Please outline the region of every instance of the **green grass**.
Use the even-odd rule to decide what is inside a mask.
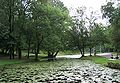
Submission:
[[[25,60],[12,60],[6,59],[4,60],[0,60],[0,65],[5,65],[12,64],[16,64],[25,62]]]
[[[107,63],[111,62],[114,63],[120,63],[120,60],[110,60],[107,58],[98,56],[94,56],[90,57],[91,56],[85,56],[87,57],[82,57],[81,60],[91,60],[96,63],[98,64],[107,65]],[[28,60],[24,61],[26,60],[20,60],[16,59],[12,60],[6,59],[2,59],[4,60],[0,60],[0,65],[13,64],[15,64],[22,63],[22,64],[26,62]],[[40,56],[44,56],[46,55],[41,55],[44,53],[40,54]],[[42,59],[41,57],[40,60]],[[33,59],[32,57],[31,59]]]
[[[107,65],[107,63],[111,62],[114,63],[120,63],[120,60],[109,60],[108,58],[97,56],[91,56],[93,57],[88,56],[87,57],[83,57],[82,60],[91,60],[98,64]]]

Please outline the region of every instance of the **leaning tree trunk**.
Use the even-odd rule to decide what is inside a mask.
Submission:
[[[54,55],[54,59],[56,59],[56,57],[59,52],[59,49]]]

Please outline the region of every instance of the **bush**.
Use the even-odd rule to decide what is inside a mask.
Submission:
[[[119,59],[118,55],[116,58],[115,56],[115,59]]]
[[[114,63],[110,62],[107,64],[107,68],[108,67],[115,69],[119,69],[120,71],[120,64],[118,63]]]

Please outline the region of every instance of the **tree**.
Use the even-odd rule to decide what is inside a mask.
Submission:
[[[24,32],[25,35],[27,47],[27,52],[28,54],[27,55],[28,60],[30,55],[31,44],[33,44],[34,34],[34,33],[32,25],[33,23],[31,21],[30,16],[27,22],[26,21],[25,33]]]
[[[8,41],[9,35],[8,36],[9,33],[8,20],[6,12],[7,14],[7,8],[4,7],[8,6],[4,3],[6,3],[5,0],[1,0],[0,3],[0,48],[2,51],[2,53],[6,53],[4,52],[8,45],[7,46]]]
[[[95,24],[95,25],[91,33],[91,37],[93,41],[93,46],[95,47],[99,45],[100,46],[100,50],[102,45],[104,46],[104,44],[108,41],[105,34],[105,30],[106,30],[104,26],[101,24]],[[95,50],[94,55],[96,55],[96,48],[93,50]]]
[[[45,49],[47,52],[49,48],[49,52],[53,54],[52,52],[54,51],[54,57],[56,57],[56,56],[61,49],[63,48],[63,44],[62,44],[64,40],[63,36],[65,32],[67,25],[68,17],[69,17],[67,8],[66,8],[62,2],[58,0],[7,0],[1,0],[0,7],[0,30],[0,39],[2,40],[0,43],[0,48],[2,49],[3,53],[5,48],[8,54],[9,52],[10,59],[13,58],[14,58],[15,48],[16,50],[16,54],[17,54],[19,59],[21,59],[22,55],[22,49],[28,49],[28,56],[27,56],[29,59],[29,54],[31,46],[32,47],[34,47],[35,55],[35,60],[38,60],[38,56],[40,48],[41,49]],[[8,43],[3,45],[2,44],[2,43]],[[44,43],[43,41],[44,39]],[[52,43],[49,43],[50,42]]]
[[[88,22],[88,26],[89,30],[88,28],[89,35],[88,33],[88,39],[87,44],[90,52],[90,56],[92,56],[92,49],[95,45],[94,44],[94,39],[92,37],[92,32],[95,27],[95,21],[98,19],[94,16],[95,12],[91,11],[90,14],[89,18],[88,16],[86,17]]]
[[[78,9],[77,10],[78,15],[73,18],[73,26],[71,28],[71,35],[72,35],[75,47],[77,47],[79,50],[82,56],[84,56],[85,48],[87,44],[88,32],[86,25],[85,27],[86,23],[85,19],[86,19],[84,15],[86,15],[84,13],[86,12],[82,10],[85,10],[81,7],[82,8]]]
[[[16,50],[18,54],[17,54],[20,60],[21,58],[21,50],[23,46],[24,40],[24,33],[23,35],[25,26],[26,23],[27,15],[28,12],[26,10],[28,9],[29,5],[29,0],[24,1],[22,0],[5,0],[1,1],[2,3],[2,5],[0,5],[2,7],[0,7],[2,11],[3,15],[4,16],[0,16],[0,17],[5,19],[1,21],[2,25],[6,26],[6,27],[8,31],[5,32],[8,33],[7,44],[6,49],[8,52],[10,57],[11,58],[9,59],[14,58],[14,51],[15,47],[17,50]]]
[[[113,48],[114,46],[117,53],[117,56],[120,49],[120,45],[119,47],[120,41],[120,37],[119,32],[120,34],[120,27],[119,29],[120,25],[120,6],[119,5],[116,7],[113,6],[114,3],[108,2],[106,5],[102,6],[102,10],[104,18],[107,18],[108,16],[109,20],[109,21],[111,25],[112,31],[111,38],[112,40],[111,41],[113,45]]]
[[[48,20],[48,27],[46,27],[44,35],[43,47],[48,53],[48,60],[54,60],[60,50],[62,50],[63,46],[62,42],[64,38],[63,39],[63,35],[65,32],[65,28],[67,27],[66,25],[68,17],[68,10],[64,10],[62,9],[58,6],[55,7],[51,5],[48,5],[47,9],[48,8],[47,16]]]
[[[114,12],[113,12],[115,9],[113,6],[114,3],[112,2],[108,2],[106,5],[102,6],[101,5],[101,10],[103,14],[103,18],[108,18],[110,22],[112,21],[111,16],[112,16]]]
[[[7,45],[5,45],[6,49],[8,49],[8,54],[9,52],[10,59],[13,58],[14,58],[14,43],[15,41],[13,36],[12,36],[14,25],[14,11],[15,1],[13,0],[1,0],[0,3],[1,1],[0,5],[0,9],[1,13],[0,17],[1,19],[0,23],[2,26],[0,27],[6,27],[5,31],[6,30],[7,30],[6,33],[8,34],[5,34],[9,37],[6,37],[7,39],[6,38],[7,42],[6,40]]]

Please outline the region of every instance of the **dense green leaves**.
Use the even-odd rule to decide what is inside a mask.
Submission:
[[[16,48],[18,52],[16,52],[20,59],[21,57],[21,50],[24,49],[28,49],[28,57],[29,59],[29,54],[31,47],[34,51],[36,56],[35,60],[36,59],[38,58],[39,50],[42,49],[49,51],[55,52],[61,50],[63,47],[62,42],[64,38],[62,38],[64,34],[64,31],[67,26],[66,25],[69,17],[67,8],[66,8],[62,2],[58,0],[49,0],[51,1],[45,0],[24,0],[26,1],[22,0],[1,0],[0,3],[0,20],[0,30],[1,28],[0,35],[0,40],[1,38],[0,46],[1,48],[6,47],[7,47],[4,43],[4,41],[8,42],[8,47],[10,46],[10,48],[9,48],[5,48],[10,50],[7,52],[11,52],[13,53],[11,56],[13,55],[15,50],[14,49]]]
[[[120,34],[119,36],[120,32],[120,27],[119,29],[120,25],[120,7],[119,6],[117,7],[112,6],[115,4],[111,2],[108,2],[106,5],[102,6],[103,15],[106,19],[107,16],[109,18],[109,22],[111,23],[110,27],[111,25],[110,29],[111,31],[110,35],[112,35],[110,37],[111,41],[110,39],[111,43],[115,49],[115,50],[119,50],[120,49],[119,45],[120,43],[119,39],[120,41]]]
[[[114,44],[115,48],[119,49],[120,40],[119,33],[120,32],[118,27],[120,26],[120,8],[118,7],[113,7],[113,3],[109,2],[108,1],[107,5],[102,6],[103,17],[108,18],[111,24],[111,36],[108,36],[108,32],[105,27],[99,24],[95,23],[96,19],[96,17],[91,15],[94,13],[92,11],[89,19],[85,13],[85,7],[81,7],[76,10],[77,14],[77,16],[71,17],[69,16],[69,12],[68,10],[60,0],[1,0],[0,3],[0,47],[1,51],[5,53],[10,55],[10,58],[14,58],[14,54],[18,55],[20,59],[22,54],[22,49],[28,50],[28,59],[31,50],[35,53],[35,57],[36,61],[38,59],[39,51],[42,50],[48,52],[49,59],[50,58],[55,58],[59,51],[64,50],[73,50],[79,49],[82,55],[84,56],[84,55],[86,48],[90,48],[91,49],[99,45],[103,45],[108,41],[106,37],[111,37],[112,44]]]
[[[113,6],[114,4],[110,2],[108,2],[107,5],[102,6],[103,15],[104,17],[108,17],[109,18],[109,22],[111,23],[110,27],[111,25],[110,29],[111,27],[111,37],[110,35],[111,42],[116,51],[118,51],[119,53],[120,47],[120,6],[119,5],[116,7]]]

